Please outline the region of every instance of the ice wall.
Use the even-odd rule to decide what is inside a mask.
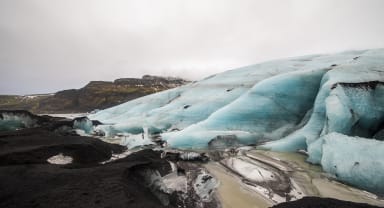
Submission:
[[[317,140],[320,136],[325,135],[331,132],[336,132],[354,136],[354,135],[372,138],[380,129],[380,127],[384,122],[384,84],[376,81],[372,81],[362,80],[362,82],[351,83],[327,81],[323,84],[314,104],[314,110],[308,123],[302,128],[288,136],[278,141],[269,143],[263,146],[269,149],[281,151],[294,151],[298,149],[304,149],[309,145]],[[364,73],[355,72],[356,78],[360,76],[364,76]],[[384,79],[384,74],[377,74],[377,78]],[[328,74],[327,76],[332,76]]]
[[[192,125],[181,131],[163,134],[163,138],[167,141],[169,145],[186,148],[206,147],[209,141],[218,135],[228,135],[235,134],[241,143],[248,144],[263,141],[275,140],[289,133],[297,126],[304,117],[307,111],[311,109],[316,94],[318,90],[320,79],[327,69],[319,70],[305,70],[281,74],[264,80],[256,84],[246,93],[234,101],[213,113],[205,120],[199,123]]]
[[[345,136],[345,135],[337,133],[330,133],[320,138],[322,144],[321,159],[321,164],[324,170],[336,178],[350,184],[384,195],[384,142],[366,138]]]
[[[90,134],[92,133],[94,128],[93,123],[93,122],[86,117],[77,117],[79,118],[75,118],[73,124],[73,129],[78,129],[84,131],[85,134]]]

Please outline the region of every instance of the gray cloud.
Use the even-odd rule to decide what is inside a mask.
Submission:
[[[346,50],[384,47],[383,1],[379,0],[109,0],[0,0],[0,94],[20,94],[44,92],[53,92],[61,89],[81,87],[90,80],[111,80],[121,77],[139,77],[145,74],[176,76],[192,79],[199,79],[214,73],[267,60],[313,53],[326,53]]]

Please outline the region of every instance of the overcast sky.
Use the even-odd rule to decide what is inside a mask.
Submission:
[[[79,88],[92,80],[111,80],[124,77],[140,77],[144,74],[174,76],[197,80],[211,74],[267,60],[316,53],[329,53],[355,49],[384,48],[384,0],[378,0],[0,0],[0,94],[21,94],[54,92],[62,89]]]

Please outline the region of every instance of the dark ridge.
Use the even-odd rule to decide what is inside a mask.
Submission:
[[[351,83],[336,83],[331,86],[331,89],[333,89],[337,87],[337,85],[344,86],[342,87],[356,88],[365,89],[367,90],[376,89],[377,85],[384,85],[384,82],[378,81],[369,81],[369,82]]]
[[[0,110],[0,127],[0,132],[7,131],[11,131],[19,129],[34,128],[41,128],[41,129],[53,132],[60,129],[60,128],[64,127],[68,128],[68,131],[61,130],[61,132],[55,132],[57,133],[72,134],[70,131],[72,130],[75,121],[83,121],[89,119],[86,117],[79,117],[74,119],[70,119],[59,117],[54,117],[46,115],[41,116],[33,114],[28,111],[22,110]],[[26,123],[21,120],[16,125],[18,126],[11,126],[7,127],[7,124],[2,124],[1,122],[5,122],[8,121],[4,119],[6,115],[19,117],[25,119],[29,119],[29,123]],[[102,124],[102,123],[96,120],[92,120],[92,125],[95,126]],[[17,132],[20,133],[22,132]]]
[[[87,85],[80,89],[75,89],[63,90],[51,95],[21,96],[12,96],[0,95],[0,109],[17,110],[27,110],[36,113],[69,113],[90,112],[97,109],[104,109],[150,94],[176,87],[189,83],[190,82],[179,78],[152,76],[146,74],[142,79],[132,78],[125,78],[117,79],[113,82],[99,81],[90,81]]]
[[[31,113],[31,112],[24,110],[0,110],[0,118],[3,119],[4,119],[4,114],[9,114],[21,116],[25,116],[33,118],[38,118],[40,117],[36,115]]]
[[[120,153],[126,149],[125,147],[118,145],[101,142],[101,140],[89,137],[71,136],[61,136],[40,128],[31,128],[33,129],[28,129],[11,132],[2,132],[0,138],[0,166],[24,164],[46,164],[48,158],[61,153],[64,155],[72,157],[75,164],[95,164],[99,162],[107,160],[111,157],[112,153]]]
[[[181,207],[176,202],[171,200],[169,205],[163,205],[150,189],[144,183],[140,173],[144,168],[155,171],[162,170],[170,170],[169,163],[165,160],[161,159],[155,151],[142,151],[132,155],[132,159],[123,160],[116,163],[111,163],[104,165],[92,165],[80,164],[67,166],[48,164],[22,164],[16,165],[0,166],[0,207],[5,208],[28,208],[32,207],[47,208],[66,208],[70,207],[87,208],[124,207],[147,208],[176,207]],[[80,151],[84,147],[78,147]]]
[[[188,189],[186,194],[176,191],[169,193],[163,190],[162,186],[157,181],[158,174],[164,176],[171,173],[172,169],[168,160],[161,157],[162,152],[148,149],[133,153],[127,157],[103,164],[99,163],[110,160],[112,153],[121,153],[127,148],[119,145],[106,143],[95,138],[74,136],[60,136],[39,128],[3,133],[0,139],[0,208],[28,208],[32,207],[47,208],[66,208],[70,207],[89,208],[124,207],[147,208],[158,208],[167,207],[171,208],[182,207],[188,208],[199,207],[211,208],[218,207],[218,202],[214,199],[210,202],[204,202],[198,197],[193,188]],[[177,168],[185,170],[188,177],[188,186],[192,188],[200,169],[200,165],[187,163]],[[58,154],[73,157],[72,163],[63,165],[47,163],[47,159]]]
[[[336,199],[331,198],[309,197],[304,197],[304,198],[294,201],[281,203],[276,205],[272,206],[272,208],[377,208],[378,206],[369,205],[369,204],[360,203],[356,203],[348,201],[344,201]]]

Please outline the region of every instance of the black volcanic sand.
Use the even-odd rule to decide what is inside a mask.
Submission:
[[[160,202],[144,184],[139,172],[143,168],[156,170],[163,174],[167,173],[171,170],[168,162],[160,158],[160,152],[155,152],[151,150],[146,150],[133,154],[126,158],[100,166],[99,162],[109,159],[112,152],[120,152],[124,150],[123,146],[108,144],[93,138],[74,136],[57,136],[42,129],[28,129],[9,133],[1,133],[0,138],[0,208],[12,207],[16,208],[29,207],[37,207],[58,208],[62,207],[97,208],[141,207],[145,208],[156,207],[163,207]],[[69,165],[56,165],[47,163],[46,159],[59,153],[74,157],[74,163]]]
[[[309,197],[305,197],[296,201],[281,203],[272,207],[273,208],[377,208],[377,206],[370,205],[362,203],[357,203],[346,201],[339,200],[331,198]]]
[[[102,165],[99,163],[110,159],[112,153],[120,153],[127,148],[119,145],[106,143],[94,138],[77,136],[61,136],[42,128],[33,128],[16,131],[0,133],[0,208],[66,208],[70,207],[83,208],[113,208],[128,207],[137,208],[172,207],[196,207],[196,203],[201,204],[194,194],[190,193],[186,199],[182,199],[175,193],[168,195],[169,205],[163,206],[156,193],[148,187],[148,178],[144,178],[142,173],[148,170],[157,171],[163,176],[171,172],[170,163],[165,159],[161,159],[161,151],[143,150],[132,154],[125,158]],[[296,201],[275,205],[274,208],[348,208],[375,207],[365,204],[359,204],[332,199],[313,197],[307,197]],[[60,153],[73,158],[73,163],[65,165],[48,164],[47,159]],[[203,207],[220,207],[214,202],[203,205]]]
[[[95,164],[109,159],[112,155],[112,153],[120,153],[126,149],[126,148],[119,145],[106,143],[94,138],[77,136],[60,136],[40,128],[36,128],[32,129],[27,129],[10,132],[0,132],[0,165],[2,166],[6,165],[27,164],[47,164],[47,160],[48,158],[61,153],[67,156],[70,156],[74,159],[73,164]]]

